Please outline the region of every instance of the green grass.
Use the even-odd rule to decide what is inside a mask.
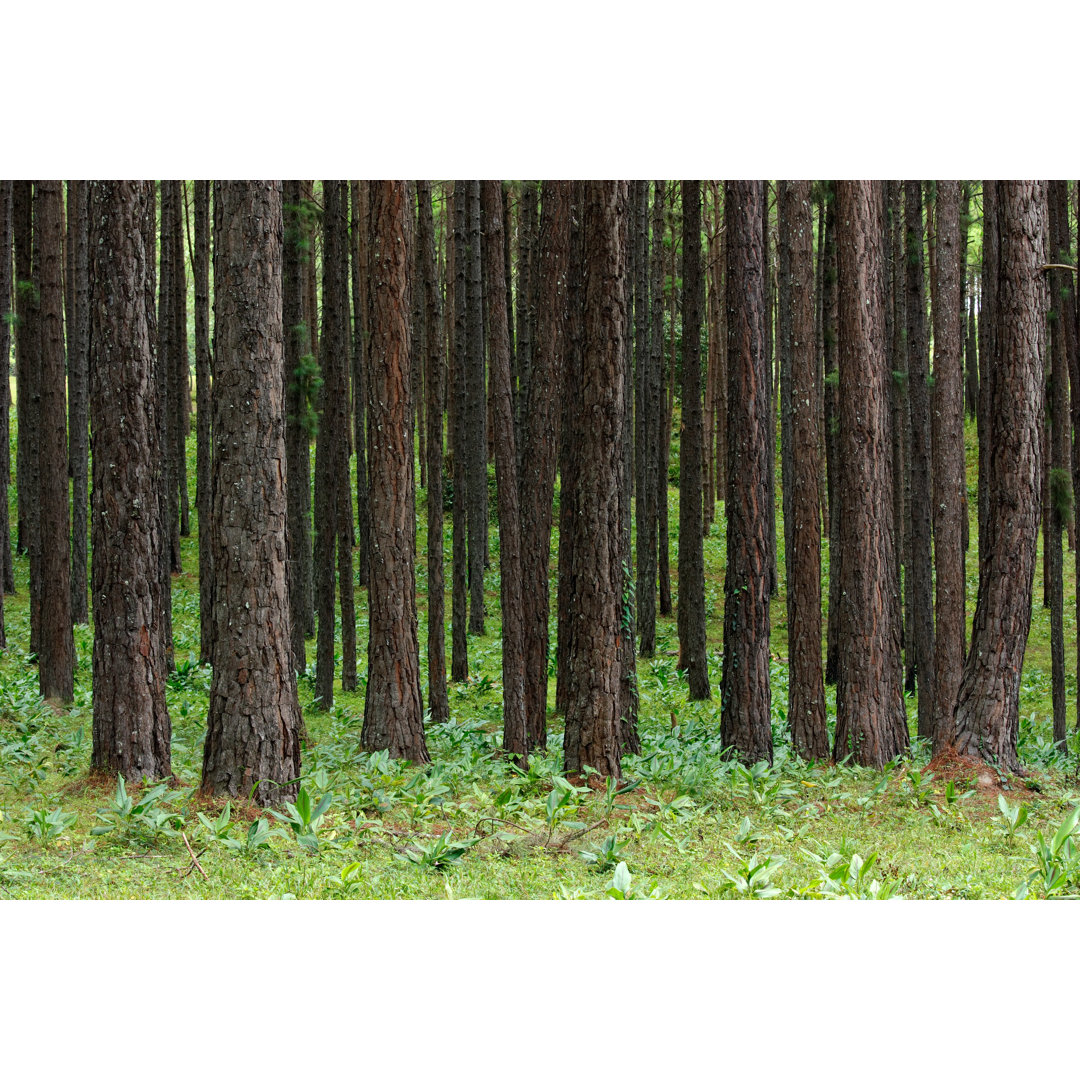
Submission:
[[[776,761],[772,770],[756,777],[723,757],[719,742],[719,652],[722,628],[724,534],[721,512],[705,545],[711,702],[688,703],[685,680],[675,670],[675,619],[659,619],[657,658],[638,665],[643,755],[624,759],[627,793],[570,788],[561,781],[561,720],[551,715],[549,746],[524,777],[500,759],[501,721],[497,532],[492,529],[493,570],[487,578],[487,636],[470,638],[470,682],[450,687],[451,723],[427,728],[433,765],[423,769],[360,751],[367,621],[364,591],[357,592],[360,691],[337,694],[330,712],[314,710],[309,676],[299,686],[308,732],[301,782],[310,808],[326,807],[311,830],[233,803],[228,824],[216,825],[225,803],[205,804],[197,795],[210,673],[198,665],[197,555],[194,538],[182,541],[184,573],[173,579],[173,616],[178,672],[169,680],[167,699],[173,723],[174,784],[154,805],[157,822],[103,816],[116,791],[86,783],[91,736],[91,629],[76,628],[77,686],[74,706],[60,710],[38,697],[36,669],[28,660],[26,559],[17,560],[18,593],[5,599],[9,645],[0,665],[0,896],[31,898],[445,898],[602,898],[613,893],[680,898],[756,894],[803,897],[879,891],[907,897],[1009,897],[1034,872],[1036,832],[1050,835],[1080,797],[1076,768],[1054,749],[1050,741],[1049,618],[1041,606],[1041,566],[1022,692],[1021,751],[1029,776],[1002,780],[1009,803],[1024,802],[1030,815],[1012,837],[1006,836],[996,786],[976,786],[974,776],[926,777],[928,748],[921,745],[887,772],[803,763],[789,753],[783,717],[786,704],[786,617],[783,596],[774,601],[771,670]],[[977,566],[974,527],[969,562],[969,620],[974,611]],[[416,562],[424,643],[427,573],[423,557]],[[1075,611],[1066,603],[1066,640],[1075,641]],[[677,490],[670,490],[672,540],[677,539]],[[1066,595],[1073,596],[1072,558],[1066,558]],[[873,864],[859,883],[855,856]],[[263,830],[254,847],[245,842],[251,830]],[[419,548],[425,545],[422,491]],[[149,789],[130,789],[133,806]],[[188,472],[194,509],[194,460]]]

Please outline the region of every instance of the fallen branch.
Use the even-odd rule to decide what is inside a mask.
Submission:
[[[202,867],[188,840],[185,833],[181,832],[182,839],[191,857],[193,866],[198,869],[204,880],[209,881],[208,875]]]

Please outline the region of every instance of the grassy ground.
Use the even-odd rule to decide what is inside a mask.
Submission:
[[[17,561],[18,594],[5,600],[10,647],[0,662],[0,897],[428,898],[539,898],[781,896],[1009,897],[1032,878],[1029,895],[1074,891],[1080,879],[1067,844],[1039,860],[1038,831],[1050,836],[1080,799],[1076,766],[1053,748],[1050,737],[1049,617],[1041,606],[1041,561],[1036,580],[1036,604],[1021,697],[1021,753],[1029,771],[1023,779],[954,770],[931,777],[923,744],[885,772],[806,764],[789,754],[786,738],[786,615],[782,596],[773,603],[772,674],[775,762],[772,769],[745,769],[720,755],[718,698],[724,538],[720,521],[706,542],[707,610],[713,702],[687,703],[685,682],[675,670],[675,620],[660,620],[657,657],[638,666],[643,755],[623,760],[629,790],[617,793],[598,783],[574,788],[559,775],[561,722],[552,715],[549,747],[523,776],[500,759],[500,654],[496,531],[488,594],[488,635],[470,639],[470,683],[450,686],[451,723],[427,728],[433,764],[424,770],[360,751],[367,604],[358,592],[361,686],[356,694],[339,693],[330,713],[314,710],[310,678],[299,683],[308,730],[299,811],[282,819],[240,803],[206,803],[197,795],[210,673],[197,665],[198,591],[195,540],[183,541],[184,573],[173,580],[173,614],[178,668],[167,689],[173,728],[173,784],[125,791],[87,782],[92,711],[90,693],[91,629],[77,628],[77,701],[67,710],[41,700],[28,655],[26,559]],[[1072,556],[1066,558],[1066,635],[1075,642]],[[977,552],[968,559],[968,620],[977,588]],[[427,582],[422,558],[418,560],[422,639]],[[670,490],[672,532],[677,533],[677,489]]]

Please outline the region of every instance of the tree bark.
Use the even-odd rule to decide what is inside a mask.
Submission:
[[[745,762],[772,761],[771,694],[769,675],[769,605],[770,559],[768,520],[768,459],[772,452],[768,371],[765,347],[765,276],[762,228],[764,191],[762,181],[725,181],[725,219],[727,234],[728,383],[727,538],[727,567],[725,579],[724,640],[721,692],[721,742]]]
[[[980,582],[971,642],[964,667],[955,714],[957,752],[995,762],[1001,769],[1021,770],[1017,752],[1020,676],[1030,624],[1040,492],[1039,431],[1043,421],[1042,323],[1046,312],[1046,288],[1040,268],[1044,262],[1045,198],[1041,181],[998,181],[991,201],[998,243],[988,252],[986,268],[993,285],[993,342],[988,380],[980,379],[980,391],[989,393],[989,468],[985,533],[980,536]]]
[[[413,456],[408,440],[410,407],[409,334],[407,285],[409,253],[409,209],[405,182],[381,181],[370,184],[369,274],[371,351],[368,378],[368,413],[370,421],[370,504],[371,508],[368,667],[362,746],[369,751],[387,749],[391,755],[423,763],[430,761],[423,731],[423,705],[420,678],[410,480]]]
[[[814,321],[814,296],[813,217],[810,181],[781,182],[778,193],[782,285],[785,263],[789,281],[781,292],[782,345],[789,357],[790,445],[788,463],[789,508],[785,514],[789,675],[788,718],[795,750],[807,760],[824,761],[829,753],[822,662],[820,523],[818,483],[818,403]]]
[[[354,440],[356,455],[357,575],[359,586],[366,587],[368,583],[370,516],[367,464],[366,383],[369,312],[368,308],[367,247],[369,181],[352,181],[350,185],[352,218],[351,267],[351,282],[353,309],[353,399]]]
[[[468,242],[466,247],[467,301],[465,375],[466,405],[465,456],[468,519],[469,633],[484,635],[484,571],[487,558],[487,464],[485,362],[481,260],[480,197],[480,181],[467,181]]]
[[[560,401],[563,395],[563,357],[567,298],[572,188],[570,181],[544,181],[537,271],[539,298],[527,396],[521,415],[522,448],[521,497],[522,579],[524,613],[525,703],[528,750],[545,749],[547,741],[547,707],[550,597],[549,570],[556,460],[559,441]]]
[[[577,774],[590,766],[602,775],[620,776],[622,730],[623,627],[622,596],[623,567],[613,556],[622,546],[611,541],[624,528],[620,489],[623,485],[626,393],[625,352],[628,327],[623,280],[626,270],[621,218],[627,211],[627,189],[624,181],[597,181],[584,184],[584,298],[583,379],[579,385],[568,384],[566,397],[576,415],[572,445],[576,543],[574,550],[572,618],[575,624],[570,655],[564,753],[566,772]]]
[[[933,731],[934,749],[939,752],[953,743],[953,715],[963,667],[965,578],[962,519],[966,511],[965,494],[963,344],[964,313],[961,285],[963,277],[963,254],[960,225],[960,182],[937,181],[937,287],[936,291],[933,412],[934,523],[936,587],[935,677]]]
[[[0,648],[6,648],[6,631],[4,626],[3,593],[14,593],[14,581],[8,503],[8,489],[10,482],[10,382],[11,330],[15,315],[13,283],[13,181],[0,181],[0,355],[5,358],[4,380],[0,385]]]
[[[466,229],[468,218],[468,182],[454,181],[454,329],[452,385],[450,412],[453,469],[452,538],[452,634],[451,677],[455,682],[468,680],[467,616],[468,564],[467,436],[466,411],[467,382],[466,375],[468,344],[466,327],[468,304],[467,288]]]
[[[824,243],[825,247],[822,287],[824,406],[828,501],[829,505],[829,576],[825,682],[831,685],[837,682],[839,662],[840,586],[843,553],[840,540],[839,500],[841,464],[839,450],[839,380],[838,357],[839,327],[836,200],[835,183],[829,182],[826,198]]]
[[[216,350],[213,395],[213,474],[214,612],[213,667],[201,789],[207,794],[249,797],[262,806],[294,797],[300,772],[301,717],[292,658],[287,566],[282,297],[282,182],[218,181],[214,198],[217,225],[214,256]]]
[[[902,694],[899,631],[893,562],[895,557],[889,419],[889,377],[884,336],[884,271],[881,249],[883,200],[878,182],[837,182],[837,225],[839,288],[840,540],[842,548],[838,640],[837,724],[833,757],[839,762],[851,755],[858,764],[880,768],[908,747],[908,735]]]
[[[164,542],[154,464],[160,457],[156,394],[145,299],[146,281],[155,255],[145,247],[141,225],[155,188],[149,180],[88,183],[91,263],[89,309],[92,348],[90,410],[93,432],[92,584],[94,600],[92,769],[112,777],[119,773],[129,782],[171,775],[170,721],[165,698],[167,669],[160,597],[160,550]]]
[[[69,445],[69,473],[72,479],[71,594],[71,614],[74,623],[88,623],[87,577],[89,492],[88,488],[89,442],[88,389],[89,370],[88,243],[87,185],[85,181],[68,181],[68,238],[71,249],[70,264],[73,272],[70,290],[73,302],[71,323],[68,330]]]
[[[40,617],[39,682],[42,697],[71,702],[74,696],[74,641],[71,616],[69,501],[67,478],[68,452],[67,443],[63,319],[63,264],[62,183],[58,181],[36,181],[34,188],[34,227],[33,256],[40,300],[40,422],[38,442],[40,485],[41,613]]]
[[[211,355],[209,274],[210,260],[210,181],[196,180],[194,187],[194,241],[193,264],[196,380],[196,506],[198,534],[200,612],[200,664],[209,663],[212,653],[213,615],[212,611],[213,551],[211,524],[213,502],[211,473],[212,453]],[[303,626],[300,611],[293,611],[294,640],[298,629],[301,643],[299,670],[303,670]],[[286,321],[286,341],[293,335],[294,323]],[[290,597],[294,580],[293,561],[290,557]],[[293,373],[285,370],[286,386]],[[290,528],[290,552],[293,538]]]
[[[682,375],[682,431],[680,437],[680,515],[678,557],[679,591],[678,624],[681,668],[687,670],[690,700],[707,700],[710,694],[707,666],[702,521],[702,454],[703,450],[700,346],[704,285],[701,269],[701,194],[699,181],[682,181],[683,224],[683,270],[684,293]]]

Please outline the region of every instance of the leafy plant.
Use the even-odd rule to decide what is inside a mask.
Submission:
[[[747,862],[730,844],[724,843],[736,858],[737,864],[735,871],[721,870],[724,880],[711,887],[701,883],[695,883],[694,887],[709,896],[721,896],[731,893],[744,897],[763,899],[771,899],[782,895],[783,891],[772,883],[773,876],[785,862],[784,857],[754,853]]]
[[[617,833],[607,837],[598,845],[593,846],[580,852],[581,856],[591,870],[598,872],[607,872],[616,868],[618,864],[624,860],[626,842],[620,843]]]
[[[1028,806],[1022,803],[1010,804],[1003,794],[999,793],[998,803],[1001,819],[997,823],[998,829],[1011,840],[1028,819],[1029,811]]]
[[[31,837],[44,844],[58,837],[77,820],[77,813],[66,813],[58,807],[47,813],[42,808],[28,812],[25,822],[27,831]]]
[[[271,810],[272,816],[286,825],[292,832],[298,843],[307,850],[313,852],[318,851],[317,823],[333,802],[333,794],[329,792],[325,793],[316,805],[312,806],[311,797],[306,788],[302,786],[299,790],[294,803],[285,803],[285,813]]]
[[[878,857],[876,852],[865,858],[857,853],[848,854],[833,851],[826,859],[807,851],[818,864],[821,875],[821,894],[827,896],[861,899],[888,899],[894,894],[895,884],[884,884],[870,875]]]
[[[653,880],[648,886],[643,888],[635,888],[632,883],[633,876],[629,871],[626,863],[621,861],[616,867],[610,885],[604,894],[613,899],[623,900],[636,899],[662,899],[662,893]]]
[[[106,835],[118,830],[145,840],[152,840],[162,836],[175,837],[179,833],[174,826],[180,822],[180,815],[166,806],[175,796],[165,784],[160,784],[145,792],[136,804],[127,792],[124,778],[118,774],[117,785],[111,804],[97,811],[96,816],[103,823],[92,828],[89,833],[94,836]]]
[[[1014,895],[1018,899],[1024,899],[1032,885],[1037,885],[1043,896],[1050,898],[1072,892],[1080,873],[1077,851],[1073,841],[1080,819],[1080,806],[1077,806],[1064,820],[1050,841],[1046,841],[1041,831],[1037,832],[1036,842],[1029,847],[1036,860],[1036,864],[1027,880],[1018,887]]]
[[[459,862],[462,856],[481,841],[482,837],[473,837],[458,841],[452,840],[452,831],[448,831],[437,836],[433,841],[426,843],[415,840],[402,852],[395,852],[395,858],[403,862],[407,862],[426,870],[443,871]]]
[[[911,787],[911,794],[914,806],[925,805],[930,802],[933,794],[932,782],[934,777],[933,771],[910,769],[907,775],[907,779]]]

